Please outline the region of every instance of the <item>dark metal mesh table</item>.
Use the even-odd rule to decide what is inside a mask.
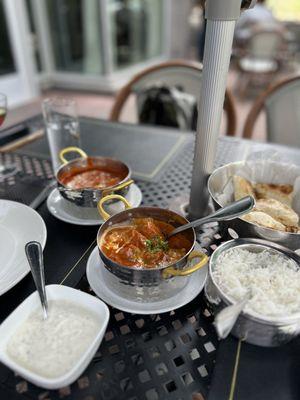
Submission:
[[[201,295],[189,304],[175,311],[158,315],[145,316],[128,314],[112,308],[110,321],[104,340],[90,365],[74,385],[55,391],[49,391],[38,388],[28,383],[12,372],[4,374],[3,379],[0,373],[1,386],[11,398],[18,393],[18,398],[43,400],[64,398],[90,400],[102,399],[135,400],[177,399],[187,400],[197,393],[207,396],[216,357],[218,344],[209,313]],[[144,204],[166,207],[172,198],[189,191],[192,164],[193,146],[189,143],[162,177],[158,183],[137,181],[143,193]],[[1,158],[8,163],[12,161],[18,163],[20,170],[16,177],[0,183],[0,189],[9,197],[26,203],[30,202],[20,187],[31,179],[31,183],[42,182],[52,177],[48,161],[27,155],[17,154],[5,155]],[[221,138],[215,166],[231,161],[245,158],[249,151],[265,150],[265,146],[235,139]],[[200,243],[209,254],[223,239],[214,228],[208,228],[198,236]],[[76,286],[81,290],[91,292],[85,276],[81,276]],[[76,271],[84,271],[86,259],[92,249],[92,245]],[[296,151],[291,149],[284,156],[295,158]]]
[[[37,388],[11,373],[9,379],[5,382],[6,386],[29,398],[38,399],[56,399],[60,398],[85,399],[144,399],[148,400],[161,399],[189,399],[193,393],[207,394],[215,359],[217,340],[211,322],[210,315],[200,295],[194,301],[181,309],[160,315],[144,316],[128,314],[112,308],[110,322],[103,343],[88,369],[75,384],[57,391],[47,391]],[[159,183],[138,182],[144,196],[143,202],[149,205],[166,206],[170,199],[187,190],[191,171],[190,162],[191,147],[185,149],[183,155],[174,163],[178,168],[172,168]],[[19,155],[1,155],[8,164],[17,162],[20,167],[19,175],[0,183],[9,197],[26,203],[32,200],[28,191],[19,190],[21,182],[29,183],[29,178],[34,184],[52,176],[48,169],[48,161],[18,154]],[[77,287],[88,292],[91,291],[84,275]],[[210,235],[215,232],[209,229],[204,235]]]

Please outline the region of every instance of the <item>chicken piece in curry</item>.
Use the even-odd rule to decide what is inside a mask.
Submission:
[[[175,228],[170,224],[163,221],[150,218],[134,218],[125,225],[121,225],[110,228],[102,235],[100,246],[103,253],[111,260],[121,265],[129,267],[152,268],[156,268],[169,265],[179,260],[186,255],[192,246],[192,242],[184,233],[180,233],[171,237],[170,239],[166,240],[166,236]]]

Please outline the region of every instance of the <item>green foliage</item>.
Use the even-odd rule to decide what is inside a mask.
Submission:
[[[269,0],[267,1],[267,5],[273,12],[275,17],[281,20],[290,20],[297,21],[297,19],[300,23],[300,1],[298,0]]]
[[[159,236],[155,236],[151,239],[147,239],[145,242],[147,249],[149,252],[154,253],[161,251],[167,251],[169,247],[168,242],[164,240]]]

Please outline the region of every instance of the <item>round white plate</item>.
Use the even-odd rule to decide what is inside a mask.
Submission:
[[[206,281],[208,268],[206,266],[195,272],[185,287],[175,295],[165,300],[143,303],[129,300],[119,296],[104,284],[103,276],[105,269],[96,246],[88,258],[86,273],[89,284],[98,297],[108,304],[120,310],[136,314],[157,314],[172,311],[185,305],[192,301],[202,290]]]
[[[61,196],[57,188],[55,188],[48,197],[47,202],[47,206],[50,213],[55,217],[65,222],[77,225],[87,225],[85,226],[101,225],[103,221],[98,212],[97,209],[79,207],[70,203]],[[142,198],[142,193],[140,189],[136,184],[132,184],[129,189],[125,197],[131,205],[133,207],[137,207],[141,204]],[[107,209],[112,215],[123,210],[123,206],[121,202],[117,202],[107,206]]]
[[[46,241],[47,233],[45,224],[42,218],[36,211],[25,205],[17,202],[6,200],[0,200],[0,295],[2,295],[18,283],[30,270],[25,253],[25,244],[30,241],[39,241],[44,249]]]

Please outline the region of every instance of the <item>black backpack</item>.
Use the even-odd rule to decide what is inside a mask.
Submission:
[[[142,124],[158,125],[162,126],[175,127],[184,130],[196,130],[197,116],[197,104],[195,98],[191,95],[183,92],[180,88],[176,87],[171,88],[163,86],[157,86],[141,91],[137,97],[137,103],[139,122]]]

